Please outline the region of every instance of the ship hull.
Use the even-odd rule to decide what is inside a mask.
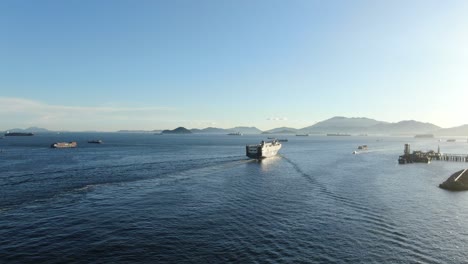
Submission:
[[[4,136],[31,136],[35,135],[33,133],[29,133],[15,132],[12,132],[4,134]]]

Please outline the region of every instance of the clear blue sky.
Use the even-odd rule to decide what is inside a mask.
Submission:
[[[319,1],[231,0],[104,1],[45,1],[6,0],[0,2],[0,128],[39,126],[51,129],[82,130],[155,129],[183,126],[191,128],[213,126],[226,128],[240,125],[255,126],[264,129],[282,126],[303,127],[336,115],[352,117],[363,116],[391,122],[414,119],[447,127],[468,123],[466,103],[468,98],[468,1]]]

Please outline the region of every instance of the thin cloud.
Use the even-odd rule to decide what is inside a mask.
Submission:
[[[63,128],[78,129],[81,127],[84,129],[94,129],[111,127],[125,123],[131,126],[140,126],[140,124],[147,127],[152,126],[157,122],[163,122],[172,118],[179,113],[175,108],[154,106],[146,107],[94,106],[68,106],[56,104],[48,104],[43,102],[21,98],[0,97],[0,112],[4,125],[13,125],[19,124],[45,126],[52,129]]]
[[[134,112],[159,111],[170,111],[175,110],[174,108],[164,107],[120,107],[98,106],[72,106],[58,105],[48,104],[37,101],[27,99],[19,98],[0,97],[0,113],[8,113],[22,111],[26,111],[30,112],[34,111],[45,112],[53,112],[60,111],[82,113],[111,113]]]
[[[268,118],[267,119],[267,120],[272,121],[285,121],[289,120],[285,117],[270,117]]]

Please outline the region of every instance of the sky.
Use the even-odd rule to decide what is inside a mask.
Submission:
[[[54,130],[95,131],[113,131],[123,129],[172,129],[181,125],[188,128],[254,126],[263,130],[284,126],[302,128],[334,116],[367,117],[389,122],[412,119],[445,127],[467,124],[468,72],[468,1],[447,1],[415,0],[411,1],[307,0],[162,0],[140,1],[122,0],[70,0],[66,1],[0,0],[0,129],[35,126]]]

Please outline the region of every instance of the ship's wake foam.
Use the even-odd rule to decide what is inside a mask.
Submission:
[[[222,157],[197,159],[192,159],[181,161],[149,162],[137,164],[119,164],[104,166],[42,171],[7,176],[0,179],[0,184],[3,194],[0,198],[0,203],[4,209],[12,206],[16,206],[33,201],[52,198],[65,193],[89,192],[100,186],[112,184],[118,184],[129,183],[138,181],[155,179],[164,182],[178,181],[192,177],[195,175],[203,175],[215,171],[241,165],[253,161],[240,156],[226,156]]]
[[[325,175],[326,172],[310,173],[305,172],[299,165],[284,155],[280,157],[293,167],[295,171],[305,178],[313,187],[318,193],[318,198],[327,200],[331,199],[341,204],[347,208],[356,212],[342,217],[347,221],[352,221],[363,226],[367,232],[373,234],[380,239],[385,239],[390,244],[394,244],[409,250],[415,258],[425,263],[437,263],[437,261],[423,253],[425,251],[420,249],[428,246],[411,239],[408,236],[398,229],[397,224],[391,221],[383,215],[385,209],[376,210],[362,205],[362,203],[344,195],[333,192],[323,183],[319,181],[319,177],[333,177],[333,175]],[[330,217],[336,217],[336,214],[330,212]],[[328,201],[323,204],[328,204],[331,202]]]

